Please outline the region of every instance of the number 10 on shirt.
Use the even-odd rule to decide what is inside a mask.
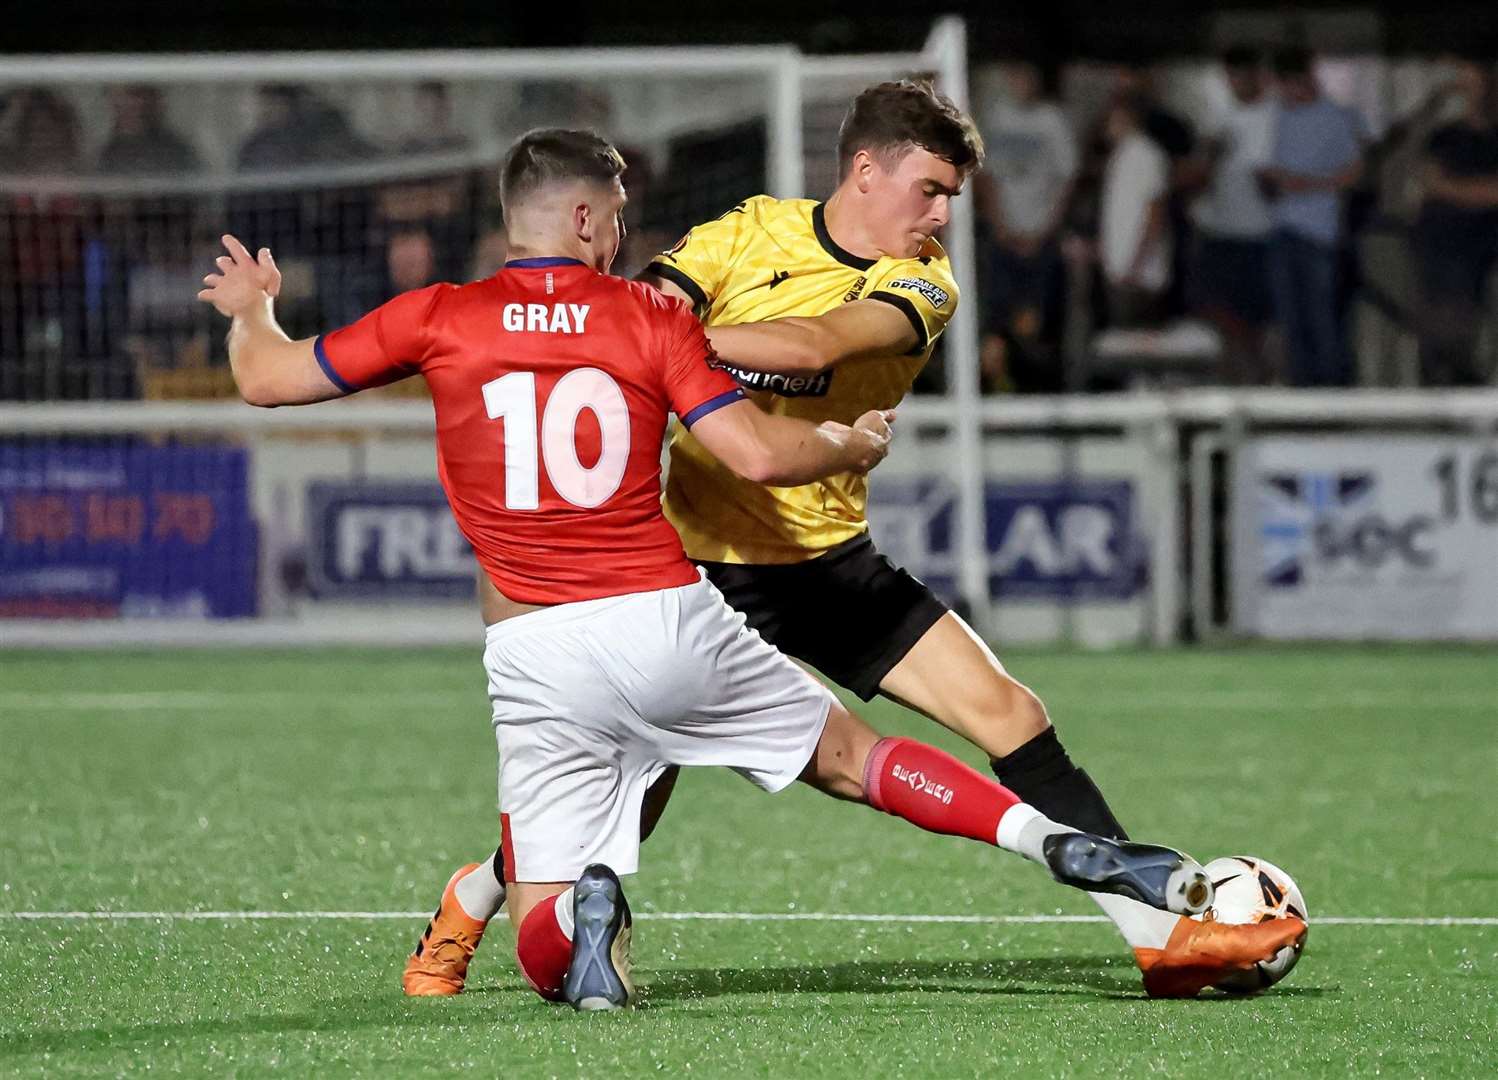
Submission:
[[[630,450],[630,415],[624,395],[616,381],[603,370],[591,367],[574,369],[557,381],[543,406],[538,402],[535,372],[515,371],[482,385],[487,417],[504,421],[505,506],[512,511],[540,509],[539,473],[542,463],[555,492],[570,505],[591,509],[607,501],[618,489],[625,473]],[[600,431],[600,454],[592,466],[584,466],[578,456],[576,434],[578,417],[585,408],[594,414]]]

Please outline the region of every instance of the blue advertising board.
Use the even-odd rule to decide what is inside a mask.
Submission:
[[[243,448],[206,445],[155,445],[131,440],[90,443],[56,442],[0,443],[0,616],[82,618],[187,616],[208,617],[250,616],[256,612],[257,533],[248,502],[246,452]]]
[[[314,595],[324,598],[391,599],[468,599],[475,595],[477,566],[472,551],[453,520],[444,492],[438,484],[427,481],[317,481],[307,487],[308,587]]]
[[[991,480],[985,485],[990,594],[999,599],[1046,601],[1122,601],[1137,597],[1147,584],[1148,562],[1146,544],[1135,525],[1135,485],[1124,479],[1071,478],[1048,481]],[[869,514],[875,539],[890,557],[914,572],[944,596],[954,597],[956,573],[954,538],[956,501],[951,482],[940,476],[888,478],[875,477]]]
[[[990,481],[987,487],[988,543],[991,588],[996,598],[1047,601],[1128,600],[1140,594],[1147,581],[1147,548],[1135,525],[1135,492],[1131,480],[1080,478],[1045,482]],[[472,551],[455,524],[440,486],[430,481],[321,481],[309,484],[307,502],[308,588],[320,598],[467,600],[474,595],[476,567]],[[954,494],[945,477],[877,479],[870,512],[875,539],[892,559],[923,578],[942,595],[955,596]]]

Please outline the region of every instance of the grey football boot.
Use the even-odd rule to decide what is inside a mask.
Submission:
[[[1057,881],[1088,891],[1122,895],[1158,909],[1184,915],[1201,914],[1211,906],[1215,891],[1210,878],[1195,860],[1171,848],[1110,839],[1087,833],[1074,832],[1051,835],[1043,841],[1043,855]]]
[[[580,1011],[614,1010],[628,1006],[635,996],[631,976],[630,946],[632,918],[619,878],[607,865],[593,863],[585,869],[574,885],[573,911],[574,925],[571,958],[563,986],[564,1000]]]

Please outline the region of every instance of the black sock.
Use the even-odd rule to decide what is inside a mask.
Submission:
[[[1058,823],[1113,839],[1127,839],[1127,835],[1096,786],[1086,772],[1073,764],[1059,740],[1054,728],[1049,728],[1013,752],[992,762],[993,771],[1003,784],[1025,801]]]

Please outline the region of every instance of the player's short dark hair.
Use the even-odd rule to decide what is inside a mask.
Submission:
[[[845,175],[858,151],[865,150],[888,161],[898,160],[911,150],[919,147],[965,171],[981,166],[984,154],[983,140],[971,118],[925,79],[907,79],[877,84],[862,91],[851,104],[840,126],[838,144],[840,175]]]
[[[618,150],[602,136],[587,130],[548,128],[529,131],[516,140],[506,155],[500,175],[500,200],[503,207],[511,207],[537,190],[561,182],[583,180],[607,184],[625,172],[625,162]]]
[[[1311,75],[1313,68],[1313,55],[1310,50],[1302,47],[1293,47],[1279,50],[1273,55],[1272,66],[1276,76],[1283,78],[1297,78]]]

